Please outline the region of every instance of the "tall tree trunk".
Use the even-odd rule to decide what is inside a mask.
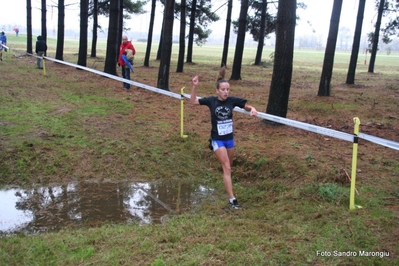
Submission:
[[[224,40],[223,52],[222,54],[221,67],[226,66],[227,66],[227,62],[229,45],[230,34],[231,26],[231,19],[232,13],[233,1],[232,0],[228,0],[228,7],[227,11],[226,24]]]
[[[162,20],[161,35],[159,39],[159,43],[158,47],[157,56],[156,60],[161,60],[162,47],[163,39],[163,29],[165,25],[165,20]],[[165,12],[164,15],[165,17]]]
[[[119,37],[120,39],[118,26],[119,28],[120,2],[121,0],[110,0],[110,10],[108,30],[106,56],[104,71],[106,73],[114,75],[117,75],[116,67],[117,63],[118,56],[119,50],[118,42],[116,41]]]
[[[163,18],[162,22],[160,38],[159,43],[156,59],[156,60],[160,60],[161,59],[162,45],[163,41],[163,37],[165,22],[165,14],[166,10],[164,6]]]
[[[27,53],[31,54],[33,53],[32,40],[32,9],[31,0],[26,0],[27,21]]]
[[[385,0],[381,0],[380,3],[378,11],[377,22],[376,20],[375,30],[373,38],[373,42],[370,60],[368,71],[370,73],[374,73],[374,68],[377,51],[378,49],[379,35],[381,24],[382,17],[384,10]]]
[[[47,12],[46,7],[46,0],[41,0],[41,35],[44,41],[47,42],[47,29],[46,12]]]
[[[272,79],[266,113],[282,117],[286,117],[292,76],[295,34],[296,16],[296,12],[297,0],[279,0],[277,16],[276,33],[275,58],[274,62]]]
[[[197,1],[196,0],[192,0],[192,4],[190,18],[189,32],[188,41],[187,57],[186,62],[188,63],[192,63],[193,46],[194,38],[195,17],[196,9],[196,5]]]
[[[57,39],[56,56],[55,58],[59,60],[63,60],[64,40],[65,20],[65,1],[63,0],[58,0],[58,18],[57,35]]]
[[[93,0],[93,21],[92,38],[91,57],[96,57],[97,38],[98,20],[98,0]]]
[[[166,0],[165,7],[164,25],[162,46],[161,59],[159,69],[157,87],[161,89],[168,90],[169,92],[169,74],[171,57],[173,37],[173,32],[174,12],[174,8],[175,0]]]
[[[79,49],[78,60],[77,64],[81,66],[86,66],[87,62],[88,44],[88,1],[90,0],[80,0],[80,30],[79,45]]]
[[[247,20],[247,14],[248,10],[249,2],[248,0],[242,0],[241,2],[241,6],[239,20],[238,32],[237,36],[235,52],[234,58],[231,78],[229,79],[236,80],[241,80],[241,74],[242,60],[244,48],[246,30]]]
[[[147,40],[147,44],[145,57],[144,62],[144,66],[149,67],[149,60],[150,58],[152,41],[154,24],[155,16],[156,4],[156,0],[152,0],[150,18],[150,22]]]
[[[318,92],[318,96],[330,96],[330,86],[332,75],[334,60],[336,45],[339,26],[340,17],[342,5],[343,0],[334,0],[331,18],[330,23],[329,33],[327,41],[322,72]]]
[[[181,0],[181,8],[180,13],[181,17],[180,22],[180,27],[179,46],[179,52],[176,72],[180,73],[183,72],[184,65],[185,45],[185,39],[186,19],[186,0]]]
[[[262,0],[261,20],[260,28],[259,39],[258,43],[256,56],[254,65],[260,65],[261,61],[264,44],[265,32],[266,15],[267,5],[267,0]]]
[[[117,40],[117,47],[119,48],[122,42],[123,30],[124,30],[123,23],[123,13],[124,5],[123,1],[125,0],[120,0],[119,5],[120,3],[119,11],[120,13],[118,18],[119,18],[118,32],[118,36],[116,40]]]
[[[354,84],[357,63],[360,44],[362,26],[364,14],[366,0],[359,0],[359,4],[358,8],[357,19],[355,30],[354,38],[352,48],[350,62],[347,75],[346,84]]]

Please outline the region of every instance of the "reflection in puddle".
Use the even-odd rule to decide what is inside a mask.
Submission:
[[[30,233],[43,232],[60,229],[65,227],[82,226],[97,226],[109,222],[121,223],[132,222],[143,224],[162,222],[163,217],[183,212],[198,204],[202,199],[213,195],[213,190],[200,185],[196,185],[180,181],[171,181],[159,183],[131,183],[121,182],[117,183],[111,182],[102,183],[84,182],[28,189],[18,189],[0,190],[0,235],[19,232]]]

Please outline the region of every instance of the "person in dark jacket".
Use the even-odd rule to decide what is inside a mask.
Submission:
[[[0,34],[0,61],[2,61],[2,51],[5,50],[3,51],[7,52],[7,48],[3,46],[6,46],[7,44],[7,38],[3,30]]]
[[[47,48],[47,44],[46,43],[43,39],[42,36],[38,36],[37,39],[36,45],[36,49],[35,50],[38,57],[37,58],[37,68],[42,69],[43,69],[43,58],[42,60],[43,55],[46,55]]]
[[[0,41],[2,41],[2,44],[6,46],[7,44],[7,38],[3,30],[0,34]]]
[[[0,41],[0,61],[3,61],[2,57],[3,45],[1,39]]]

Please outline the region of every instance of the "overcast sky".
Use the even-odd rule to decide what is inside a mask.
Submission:
[[[327,36],[328,32],[333,2],[333,0],[301,0],[309,7],[305,10],[298,10],[297,14],[300,18],[296,31],[296,35],[311,34],[314,28],[316,34]],[[9,34],[13,32],[9,25],[20,27],[21,29],[26,28],[26,0],[12,0],[12,4],[3,9],[0,18],[0,27]],[[355,25],[359,0],[344,0],[341,15],[340,28],[345,27],[349,28],[353,34]],[[66,4],[66,29],[75,30],[79,30],[79,0],[65,0]],[[150,16],[149,14],[151,6],[149,4],[146,8],[149,13],[138,16],[133,16],[132,19],[126,22],[128,27],[135,31],[139,29],[145,32],[148,28]],[[363,35],[367,32],[373,31],[373,25],[376,19],[376,12],[374,9],[374,0],[366,1],[365,17],[363,23]],[[51,33],[57,29],[57,9],[55,6],[58,1],[54,0],[47,0],[47,5],[48,35],[51,36]],[[226,15],[226,5],[216,12],[222,18],[211,26],[213,34],[224,34]],[[40,11],[41,5],[41,0],[32,0],[32,25],[34,29],[40,29],[41,19]],[[240,0],[233,0],[233,19],[237,19],[239,14]],[[156,21],[157,19],[156,27],[161,24],[162,12],[161,4],[157,3]],[[216,0],[212,2],[215,10],[226,2],[226,0]],[[108,20],[104,18],[100,20],[103,28],[107,28],[108,24]],[[178,34],[178,23],[175,22],[175,34]],[[312,26],[309,25],[308,20]]]

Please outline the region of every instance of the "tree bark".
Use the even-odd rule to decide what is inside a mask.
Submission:
[[[91,56],[93,58],[97,57],[96,56],[97,38],[98,20],[98,0],[93,0],[93,20],[92,37]]]
[[[343,0],[334,0],[331,18],[330,23],[329,33],[325,53],[324,60],[320,82],[319,87],[318,96],[330,96],[330,86],[332,75],[334,60],[337,38],[339,28],[339,24],[342,5]]]
[[[58,0],[58,17],[57,36],[57,37],[56,57],[54,57],[58,60],[63,60],[64,41],[65,21],[65,1],[63,0]]]
[[[165,22],[165,11],[166,11],[164,7],[163,17],[164,15],[162,22],[160,38],[159,43],[156,59],[156,60],[160,60],[161,59],[162,45],[163,41],[163,37]]]
[[[32,9],[31,0],[26,0],[27,22],[27,53],[31,54],[33,53],[32,44]]]
[[[355,76],[357,63],[360,44],[362,26],[364,14],[366,0],[359,0],[359,4],[356,24],[354,37],[351,54],[350,62],[347,75],[346,84],[354,84],[355,80]]]
[[[166,0],[165,9],[164,25],[163,36],[162,48],[161,55],[161,59],[159,69],[157,87],[165,90],[169,91],[169,74],[171,57],[173,37],[173,33],[174,11],[174,6],[175,0]]]
[[[155,16],[156,4],[156,0],[152,0],[151,10],[150,17],[150,22],[147,40],[146,55],[145,53],[144,65],[145,67],[149,67],[149,60],[150,58],[152,41],[154,24]]]
[[[240,11],[239,22],[237,38],[234,58],[231,78],[229,79],[236,80],[241,80],[241,74],[242,60],[244,48],[246,30],[247,20],[247,14],[248,10],[249,2],[248,0],[242,0],[241,3],[241,7]]]
[[[80,28],[79,49],[78,60],[77,64],[81,66],[86,66],[87,62],[88,39],[88,0],[80,0]]]
[[[179,46],[179,52],[176,72],[181,73],[183,72],[184,65],[185,45],[185,38],[186,18],[186,0],[181,0],[181,7],[180,14],[181,12],[180,27]]]
[[[230,33],[231,27],[231,20],[233,3],[232,0],[228,0],[228,7],[226,20],[226,24],[224,40],[223,52],[222,54],[221,67],[226,66],[227,68],[227,62],[229,46]]]
[[[42,38],[46,43],[47,41],[47,29],[46,12],[47,12],[46,7],[46,0],[41,0],[41,34]]]
[[[125,0],[120,0],[119,3],[120,7],[119,5],[118,25],[118,32],[116,40],[117,40],[117,48],[118,50],[122,42],[123,30],[124,29],[123,25],[123,21],[124,5],[123,1]]]
[[[292,76],[293,63],[296,17],[296,10],[297,0],[279,0],[277,16],[276,33],[275,57],[274,62],[272,79],[266,113],[282,117],[286,117]]]
[[[188,63],[192,63],[193,46],[194,38],[195,17],[197,2],[196,0],[192,0],[192,4],[190,18],[189,32],[188,41],[187,57],[186,62]]]
[[[118,42],[116,40],[121,37],[117,34],[119,34],[119,19],[120,11],[119,13],[120,5],[120,0],[110,0],[110,12],[108,30],[106,56],[104,71],[106,73],[114,75],[117,75],[116,68],[119,50]]]
[[[267,0],[262,0],[261,20],[259,36],[259,40],[258,43],[256,56],[254,65],[260,65],[263,51],[265,34],[266,13],[267,7]]]
[[[368,71],[370,73],[374,73],[374,69],[376,56],[378,48],[379,36],[380,29],[381,25],[382,16],[384,11],[385,0],[381,0],[380,3],[378,11],[377,22],[376,20],[375,30],[373,38],[373,42],[370,60]]]

